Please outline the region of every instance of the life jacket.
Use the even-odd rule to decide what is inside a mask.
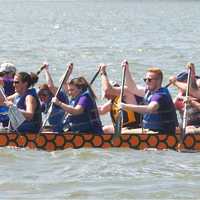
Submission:
[[[126,109],[122,111],[123,117],[123,125],[121,126],[126,127],[134,128],[139,127],[139,120],[137,116],[136,116],[137,114],[132,111],[131,111],[127,109]],[[119,115],[119,109],[120,101],[120,97],[118,96],[114,98],[111,102],[112,105],[111,108],[110,114],[113,124],[116,124],[116,121]]]
[[[1,105],[0,108],[0,123],[2,123],[4,127],[7,127],[9,123],[9,118],[8,113],[9,109],[8,106],[4,105]],[[7,78],[3,78],[4,83],[3,90],[6,96],[9,96],[13,94],[15,92],[11,89],[13,89],[13,79]]]
[[[53,126],[53,131],[60,132],[61,132],[60,125],[58,124],[62,124],[65,115],[65,111],[61,107],[54,104],[52,106],[52,110],[50,115],[48,119],[49,124]],[[46,103],[42,103],[42,113],[43,111],[46,115],[48,111],[51,104],[51,101],[53,96],[51,95],[50,95]],[[68,98],[64,92],[62,91],[60,91],[57,96],[58,99],[62,102],[66,104],[69,104],[69,102]],[[58,127],[60,128],[57,128]]]
[[[22,96],[19,95],[15,97],[14,101],[14,105],[15,105],[20,109],[26,110],[26,106],[25,101],[27,96],[29,95],[33,96],[36,100],[36,104],[37,104],[34,114],[34,115],[31,121],[25,120],[26,121],[22,123],[19,128],[20,130],[20,132],[24,132],[25,131],[30,129],[29,128],[33,129],[33,130],[29,130],[35,132],[38,131],[39,131],[40,128],[42,123],[42,119],[40,103],[35,89],[34,88],[30,88],[32,89],[28,89]],[[23,126],[23,124],[26,125],[26,127]],[[25,129],[21,128],[20,127],[25,127],[24,128]],[[33,128],[34,126],[34,129]]]
[[[3,105],[1,106],[0,107],[0,121],[3,125],[4,127],[8,126],[9,119],[8,114],[8,112],[9,108],[7,106]]]
[[[69,114],[67,117],[67,123],[69,126],[69,130],[75,132],[90,132],[98,134],[102,134],[103,133],[102,126],[97,108],[96,103],[92,96],[90,94],[88,90],[87,90],[75,98],[71,99],[70,101],[70,105],[74,107],[77,105],[81,97],[85,96],[88,100],[89,101],[91,102],[92,106],[91,108],[86,108],[83,113],[82,113],[78,115],[73,115]]]
[[[161,96],[161,101],[157,102],[159,105],[159,107],[157,111],[153,113],[144,113],[143,118],[143,127],[151,130],[156,131],[163,133],[171,134],[175,134],[175,127],[176,127],[178,123],[177,119],[176,112],[171,96],[167,88],[161,88],[156,91],[152,93],[149,91],[146,92],[146,94],[144,98],[144,102],[147,106],[152,100],[153,95],[157,95]]]
[[[51,102],[53,95],[49,94],[51,95],[49,96],[47,101],[44,103],[43,102],[41,103],[42,111],[42,113],[43,111],[46,115],[48,111],[51,104]],[[62,91],[60,91],[57,96],[58,100],[66,104],[69,104],[69,101],[67,95]],[[52,114],[56,112],[60,112],[59,111],[64,109],[60,108],[61,107],[55,104],[53,104],[52,113]]]

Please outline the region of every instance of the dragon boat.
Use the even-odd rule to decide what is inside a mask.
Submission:
[[[186,134],[182,141],[180,146],[180,139],[181,137],[180,130],[177,130],[177,134],[173,135],[168,134],[168,135],[150,131],[146,130],[137,129],[133,129],[125,131],[118,137],[116,137],[112,134],[96,135],[92,133],[79,133],[65,132],[60,134],[46,130],[38,134],[32,133],[18,134],[20,133],[11,132],[8,130],[4,129],[0,131],[0,147],[13,147],[35,149],[43,150],[48,151],[63,150],[69,148],[129,148],[138,150],[153,149],[161,150],[170,149],[176,150],[183,149],[193,151],[200,151],[200,130],[196,133],[190,133]]]

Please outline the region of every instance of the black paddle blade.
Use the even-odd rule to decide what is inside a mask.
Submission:
[[[119,109],[119,114],[114,127],[115,133],[114,132],[114,137],[119,137],[121,134],[123,119],[123,113],[122,109]],[[120,96],[120,103],[122,103],[122,99],[124,95],[124,91],[125,79],[125,75],[126,69],[124,66],[122,76],[122,86]]]
[[[95,74],[90,82],[90,84],[91,86],[99,74],[100,72],[100,67],[97,72]]]
[[[114,137],[120,137],[122,129],[122,111],[120,111],[117,119],[114,127]]]

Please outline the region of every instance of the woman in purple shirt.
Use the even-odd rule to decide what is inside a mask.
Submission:
[[[95,134],[103,134],[102,127],[95,100],[95,96],[90,86],[84,77],[73,78],[68,84],[67,87],[68,94],[71,98],[69,105],[66,104],[58,100],[55,96],[52,100],[55,104],[59,106],[63,109],[68,113],[66,120],[66,123],[70,131],[75,132],[91,132]]]

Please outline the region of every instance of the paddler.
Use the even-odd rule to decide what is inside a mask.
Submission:
[[[186,72],[182,72],[176,76],[171,76],[170,78],[170,82],[179,90],[179,94],[175,100],[175,105],[180,114],[182,120],[183,116],[184,106],[185,103],[187,103],[187,123],[186,132],[189,132],[195,130],[195,128],[199,127],[200,125],[200,91],[199,78],[196,74],[195,69],[195,65],[192,63],[188,63],[186,67],[191,69],[191,78],[190,91],[188,99],[185,99],[185,94],[187,86],[188,73]]]
[[[163,87],[162,86],[163,74],[160,69],[156,67],[152,67],[147,70],[146,75],[144,79],[145,87],[138,86],[135,82],[131,75],[128,62],[126,60],[122,62],[122,67],[126,69],[126,84],[129,90],[130,90],[136,95],[140,96],[144,98],[144,105],[129,104],[121,103],[121,109],[128,109],[143,114],[143,127],[146,129],[157,132],[165,134],[175,134],[177,123],[177,117],[175,108],[170,94],[167,88]]]
[[[103,128],[104,133],[114,133],[114,127],[116,123],[116,121],[118,117],[120,106],[120,101],[119,103],[120,97],[121,87],[115,82],[112,83],[109,79],[106,71],[107,65],[105,64],[101,64],[99,65],[100,69],[101,80],[104,97],[109,100],[106,103],[98,107],[99,112],[102,116],[104,114],[111,113],[110,114],[113,124],[108,125],[104,125]],[[139,114],[132,111],[127,110],[123,110],[123,127],[128,129],[133,128],[139,128],[140,126],[140,116]],[[123,102],[130,103],[138,104],[137,100],[134,94],[125,86],[125,91],[123,99]]]
[[[74,78],[70,80],[67,84],[67,88],[68,96],[70,97],[70,101],[69,104],[64,103],[61,101],[56,97],[52,97],[52,102],[59,106],[60,108],[64,109],[67,115],[65,125],[69,131],[71,131],[75,133],[79,132],[84,133],[82,132],[87,132],[100,135],[101,134],[103,134],[102,126],[99,115],[95,99],[96,98],[94,93],[92,89],[87,81],[84,77],[77,77],[79,78]]]
[[[3,105],[3,104],[9,106],[15,105],[18,109],[18,111],[22,114],[25,119],[25,121],[17,127],[17,129],[12,126],[12,120],[11,123],[11,129],[15,129],[15,131],[22,133],[32,132],[37,133],[40,129],[42,121],[41,113],[40,104],[35,88],[33,88],[34,84],[38,81],[38,78],[36,74],[32,73],[30,74],[26,72],[20,72],[15,74],[14,78],[13,83],[15,90],[15,94],[8,96],[5,100],[4,96],[0,95],[0,104]]]

